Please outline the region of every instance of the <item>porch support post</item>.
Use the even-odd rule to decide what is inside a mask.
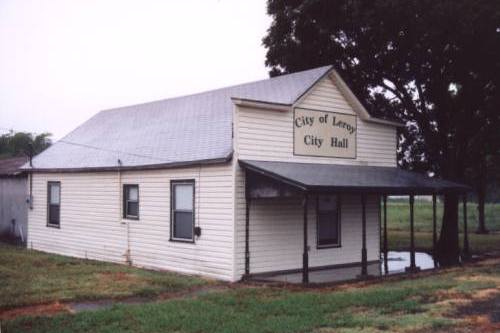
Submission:
[[[414,196],[412,193],[409,198],[410,208],[410,266],[406,268],[406,272],[413,273],[419,271],[419,269],[416,265],[415,258],[415,250],[414,229]]]
[[[361,277],[365,277],[368,275],[367,268],[367,258],[366,237],[366,194],[363,193],[361,196],[362,212],[362,240],[361,261]]]
[[[467,213],[467,196],[465,193],[463,196],[463,220],[464,224],[463,229],[464,234],[463,239],[464,242],[463,247],[463,255],[464,259],[468,259],[470,255],[468,237]]]
[[[437,201],[436,194],[433,194],[432,196],[433,208],[433,254],[436,255],[437,237],[437,220],[436,215],[437,205]]]
[[[383,228],[384,229],[383,234],[383,248],[384,256],[387,256],[388,248],[388,244],[387,225],[387,195],[384,195],[383,198],[383,209],[384,213]]]
[[[434,265],[436,268],[437,260],[437,219],[436,215],[437,207],[437,200],[435,192],[432,196],[433,208],[433,216],[432,214],[433,222],[433,255]]]
[[[250,205],[251,199],[247,195],[246,202],[246,209],[245,230],[245,274],[247,277],[250,273],[250,261],[249,240],[249,227],[250,209]]]
[[[309,275],[308,252],[308,218],[307,214],[308,204],[308,198],[307,194],[304,194],[303,203],[303,267],[302,274],[303,272],[302,281],[305,284],[309,283]]]
[[[387,195],[383,195],[383,211],[384,215],[383,226],[383,258],[384,270],[385,274],[388,274],[388,241],[387,220]]]

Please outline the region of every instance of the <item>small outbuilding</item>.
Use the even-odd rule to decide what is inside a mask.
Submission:
[[[28,246],[39,250],[78,257],[125,263],[139,266],[207,276],[229,281],[287,272],[301,272],[303,282],[309,282],[309,271],[349,266],[366,276],[371,263],[379,263],[381,251],[381,204],[389,194],[410,195],[412,210],[414,194],[462,193],[468,189],[462,185],[401,170],[396,163],[397,129],[401,123],[372,116],[330,65],[292,74],[192,95],[102,111],[36,157],[31,168],[33,209],[29,213]],[[413,259],[410,270],[416,269]]]
[[[26,241],[27,231],[28,207],[27,202],[27,173],[20,168],[27,162],[27,157],[14,157],[12,158],[0,159],[0,236],[4,237],[17,239],[22,241]]]

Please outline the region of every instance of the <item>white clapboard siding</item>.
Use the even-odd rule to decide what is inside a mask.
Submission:
[[[396,129],[391,126],[363,121],[358,114],[357,121],[357,154],[355,159],[297,156],[293,155],[293,111],[274,111],[238,106],[235,110],[235,157],[239,159],[315,163],[385,166],[396,167]],[[250,213],[250,273],[256,273],[286,269],[297,269],[302,267],[302,245],[303,241],[302,220],[303,215],[300,200],[294,199],[276,199],[252,201]],[[343,195],[342,204],[342,244],[340,248],[316,250],[316,228],[315,209],[312,205],[309,210],[309,221],[310,267],[360,262],[361,255],[361,213],[360,196]],[[356,112],[330,78],[325,76],[302,99],[296,107],[357,115]],[[235,279],[240,278],[244,272],[245,228],[244,171],[236,165],[235,170],[235,218],[236,232]],[[367,243],[369,260],[377,260],[379,256],[379,216],[378,197],[370,196],[367,208]]]
[[[128,247],[133,265],[143,267],[176,271],[191,274],[198,274],[226,280],[233,280],[234,246],[233,212],[234,208],[233,192],[234,188],[231,164],[215,166],[159,170],[122,172],[120,181],[119,172],[35,174],[33,178],[34,209],[29,212],[28,246],[43,251],[78,257],[124,263]],[[196,225],[202,227],[202,235],[193,243],[169,242],[170,230],[170,179],[194,179],[196,183],[195,190],[195,205]],[[51,180],[61,182],[61,229],[46,227],[46,217],[47,183]],[[122,220],[120,184],[139,184],[140,220]]]
[[[293,156],[293,112],[274,111],[243,107],[236,107],[237,154],[240,159],[268,160],[279,161],[291,161],[317,163],[355,164],[381,166],[396,166],[396,129],[392,126],[363,121],[361,117],[357,116],[357,155],[355,159],[297,156]],[[316,84],[296,107],[350,114],[357,114],[330,78],[326,76]]]
[[[300,198],[288,198],[286,199],[275,199],[255,200],[251,201],[250,217],[250,265],[251,273],[257,273],[302,268],[303,240],[303,212]],[[309,256],[309,263],[311,267],[355,263],[361,261],[361,212],[359,208],[360,196],[346,195],[341,198],[341,248],[317,249],[316,218],[315,203],[312,199],[308,207],[308,243],[310,247]],[[367,238],[368,260],[379,260],[379,222],[378,197],[370,196],[367,201]]]
[[[118,184],[118,178],[115,173],[104,173],[56,174],[33,174],[33,209],[29,210],[28,247],[44,251],[79,257],[118,262],[124,262],[124,256],[126,243],[124,237],[126,229],[119,221],[120,198],[117,194]],[[47,219],[47,181],[61,181],[61,229],[46,227]]]
[[[252,200],[250,206],[250,273],[260,273],[281,270],[298,269],[302,268],[303,238],[303,210],[300,198],[281,198],[277,199],[262,199]],[[310,246],[309,259],[310,267],[316,267],[361,262],[361,199],[360,195],[346,195],[341,195],[341,247],[328,249],[316,249],[316,211],[313,197],[308,207],[308,242]],[[236,175],[240,182],[236,189],[236,259],[236,276],[240,278],[244,273],[245,239],[245,211],[244,188],[244,172],[240,169]],[[367,227],[367,239],[368,261],[379,260],[380,243],[379,196],[368,196],[366,209]]]

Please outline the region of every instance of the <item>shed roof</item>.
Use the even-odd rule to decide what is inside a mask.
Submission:
[[[291,105],[332,69],[331,65],[264,80],[186,96],[102,111],[97,114],[33,159],[33,170],[46,170],[117,169],[120,160],[122,166],[128,168],[142,168],[185,164],[218,162],[230,159],[232,154],[232,117],[233,103],[231,98],[277,104]]]
[[[318,191],[369,192],[391,194],[426,194],[452,192],[466,192],[470,190],[467,186],[449,181],[430,177],[414,172],[407,171],[396,167],[383,167],[354,165],[320,164],[262,161],[240,160],[240,165],[246,169],[307,191]]]
[[[22,157],[16,157],[10,158],[0,159],[0,177],[16,176],[21,175],[23,171],[21,167],[27,162],[28,158],[24,156],[20,156]]]

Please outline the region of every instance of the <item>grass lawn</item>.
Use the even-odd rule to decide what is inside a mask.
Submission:
[[[315,332],[319,333],[338,332],[446,332],[467,329],[486,331],[495,325],[487,320],[492,303],[500,302],[500,259],[478,265],[448,270],[438,274],[383,282],[361,287],[357,285],[345,287],[314,289],[258,287],[239,288],[202,295],[196,298],[182,299],[139,305],[119,305],[107,310],[58,315],[54,317],[24,317],[3,323],[4,332],[199,332]]]
[[[350,332],[440,332],[500,331],[500,326],[489,319],[494,310],[500,312],[500,259],[492,259],[476,264],[445,270],[433,274],[425,273],[399,280],[392,278],[381,282],[349,285],[337,287],[304,289],[298,286],[290,287],[253,286],[243,284],[202,293],[188,294],[180,293],[198,287],[212,285],[213,281],[166,272],[148,271],[121,265],[71,258],[18,248],[0,243],[0,314],[8,308],[34,304],[95,299],[122,298],[133,296],[154,296],[179,292],[181,298],[138,304],[120,304],[108,309],[81,312],[76,314],[64,313],[53,316],[34,316],[35,311],[26,311],[1,322],[1,332],[248,332],[313,332],[317,333]],[[409,243],[408,205],[402,202],[390,202],[388,207],[390,249],[406,249]],[[432,249],[432,203],[416,201],[416,244],[420,250]],[[500,233],[477,235],[472,232],[475,228],[475,208],[470,205],[470,243],[473,252],[500,251]],[[500,205],[488,205],[488,229],[500,231]]]
[[[486,235],[478,235],[474,233],[477,228],[477,205],[473,203],[468,203],[468,229],[470,249],[472,253],[481,253],[493,251],[500,251],[500,204],[487,204],[485,209],[486,227],[493,233]],[[389,200],[387,208],[388,210],[388,235],[389,249],[394,250],[399,250],[408,249],[410,241],[409,210],[409,205],[407,201],[399,200]],[[415,216],[416,246],[419,250],[426,251],[432,251],[432,202],[415,200]],[[443,208],[443,204],[438,202],[437,209],[437,227],[439,237]],[[463,227],[462,208],[460,204],[459,215],[460,232]],[[462,246],[463,235],[461,232],[460,237]]]
[[[118,298],[136,295],[144,296],[155,295],[162,293],[175,292],[210,283],[210,281],[200,278],[184,276],[168,272],[160,272],[144,270],[121,265],[72,258],[38,252],[0,243],[0,310],[15,306],[42,303],[54,301],[63,301],[104,298]]]

